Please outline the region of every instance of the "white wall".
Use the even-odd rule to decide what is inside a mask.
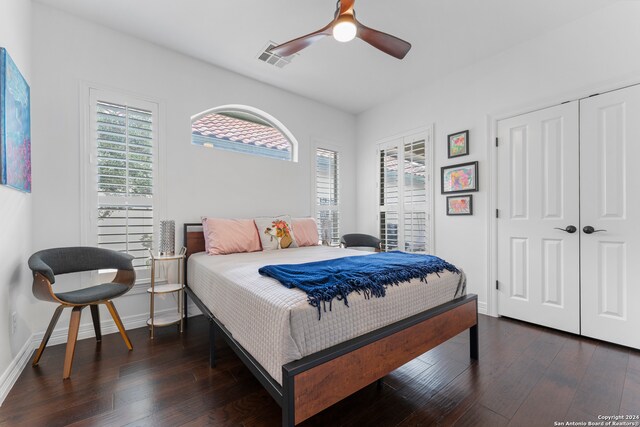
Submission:
[[[430,82],[358,116],[357,223],[362,232],[377,233],[376,208],[376,142],[386,137],[431,123],[435,123],[435,225],[436,253],[464,269],[468,275],[469,291],[478,294],[481,308],[488,302],[488,255],[487,251],[489,194],[488,148],[491,123],[486,115],[498,116],[507,112],[518,112],[559,103],[573,97],[590,95],[596,90],[614,88],[623,82],[640,81],[640,2],[623,1],[613,5],[453,74],[440,81]],[[440,194],[440,166],[476,160],[480,162],[480,192],[474,194],[474,215],[469,217],[448,217],[445,213],[445,196]],[[447,160],[446,135],[465,129],[470,129],[470,156]]]
[[[355,117],[327,106],[94,24],[40,4],[34,4],[34,32],[33,135],[41,143],[33,150],[34,190],[34,249],[81,244],[80,220],[88,208],[80,205],[81,160],[79,155],[83,137],[80,132],[81,105],[79,99],[83,82],[91,82],[119,91],[141,95],[159,100],[161,107],[160,136],[164,151],[166,208],[163,217],[176,220],[177,228],[184,222],[198,221],[200,216],[247,217],[288,213],[299,216],[312,214],[312,141],[319,140],[339,146],[341,150],[342,184],[342,232],[355,231]],[[299,142],[299,163],[292,163],[203,148],[190,143],[190,117],[204,110],[226,104],[243,104],[256,107],[272,115],[289,128]],[[148,297],[143,294],[120,298],[115,302],[122,317],[148,312]],[[44,329],[54,308],[53,303],[35,305],[32,313],[34,330]],[[59,284],[60,289],[77,287],[78,283],[72,281]],[[83,323],[90,323],[89,315],[85,315]],[[61,326],[68,320],[61,318]]]
[[[84,207],[80,206],[80,143],[81,86],[86,82],[159,100],[162,108],[161,141],[165,147],[166,184],[164,217],[181,222],[198,220],[200,215],[245,216],[286,213],[305,216],[311,212],[312,144],[317,139],[342,147],[342,172],[343,232],[359,231],[377,234],[375,179],[376,175],[375,142],[410,129],[435,123],[435,188],[439,188],[439,166],[456,163],[446,159],[446,134],[463,129],[471,130],[471,155],[459,161],[480,160],[480,192],[474,194],[475,216],[452,218],[445,216],[444,196],[436,194],[436,252],[467,270],[470,290],[487,304],[488,158],[490,126],[487,115],[562,102],[566,96],[589,95],[591,90],[614,87],[620,81],[640,80],[640,25],[640,3],[623,1],[435,82],[430,82],[355,118],[326,106],[40,5],[24,0],[4,0],[0,17],[0,45],[7,48],[32,87],[33,193],[32,197],[0,186],[0,373],[4,371],[32,333],[44,330],[55,307],[51,304],[38,302],[31,296],[30,275],[25,262],[33,251],[47,247],[81,244],[80,222]],[[300,143],[300,163],[294,164],[205,149],[190,145],[190,115],[221,104],[246,104],[265,110],[289,127]],[[148,300],[145,294],[125,297],[117,303],[123,317],[146,313]],[[18,311],[18,333],[11,337],[9,319],[11,311]],[[59,284],[61,289],[79,286],[76,281]],[[62,318],[59,325],[64,327],[68,319]]]
[[[26,262],[31,252],[31,226],[32,196],[0,185],[0,386],[1,386],[11,362],[31,334],[26,317],[28,313],[26,307],[29,303],[31,292],[30,288],[31,278]],[[0,10],[0,46],[6,49],[28,82],[32,82],[31,61],[31,2],[24,0],[3,0]],[[12,335],[10,318],[13,311],[19,315],[16,333]],[[39,141],[33,140],[33,147],[37,146]]]

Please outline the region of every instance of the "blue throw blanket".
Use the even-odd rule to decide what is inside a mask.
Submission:
[[[297,288],[306,291],[310,305],[318,308],[319,319],[321,315],[321,304],[326,312],[326,301],[331,311],[331,303],[334,298],[341,300],[348,306],[347,296],[352,292],[363,293],[366,298],[375,297],[384,297],[386,293],[386,287],[418,278],[426,283],[427,275],[433,273],[437,274],[445,270],[456,273],[460,273],[456,267],[437,257],[429,255],[413,254],[396,251],[367,255],[346,257],[335,259],[299,264],[268,265],[258,269],[261,275],[271,277],[279,281],[288,288]]]

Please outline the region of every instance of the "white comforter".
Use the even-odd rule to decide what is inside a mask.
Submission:
[[[368,255],[365,252],[321,246],[239,254],[211,256],[204,253],[193,254],[188,260],[188,284],[199,298],[231,333],[236,341],[254,357],[277,382],[281,383],[282,365],[400,320],[449,301],[465,293],[465,276],[446,271],[428,276],[427,284],[416,280],[387,288],[387,297],[367,299],[353,292],[349,297],[349,308],[341,301],[333,300],[332,311],[323,312],[319,321],[317,309],[308,304],[306,293],[297,289],[288,289],[274,279],[259,275],[258,270],[261,266],[272,264],[301,263],[357,255]]]

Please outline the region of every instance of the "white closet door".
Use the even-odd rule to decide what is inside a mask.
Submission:
[[[580,102],[581,156],[581,261],[582,299],[581,304],[582,334],[640,349],[640,227],[640,85],[620,90],[585,99]]]
[[[499,314],[574,333],[580,333],[579,292],[579,247],[580,233],[576,231],[579,226],[579,167],[578,102],[573,102],[500,121],[498,125],[499,146],[498,151],[498,248]]]

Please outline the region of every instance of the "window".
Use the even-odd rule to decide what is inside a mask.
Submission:
[[[322,148],[316,148],[316,213],[320,240],[334,246],[340,245],[339,208],[339,169],[338,152]]]
[[[398,249],[411,252],[428,252],[432,250],[430,241],[431,219],[430,209],[431,185],[431,152],[430,135],[423,134],[404,138],[380,145],[379,154],[379,224],[383,250],[387,251]]]
[[[213,109],[192,117],[192,143],[201,146],[290,161],[297,161],[296,143],[291,133],[278,121],[265,113],[251,107],[239,106],[227,106]]]
[[[100,247],[134,255],[133,263],[139,275],[147,269],[148,250],[154,247],[155,206],[157,197],[158,144],[157,139],[157,104],[92,89],[90,93],[90,135],[87,148],[90,152],[91,164],[87,171],[87,198],[92,213],[90,229],[87,233],[87,241]]]

